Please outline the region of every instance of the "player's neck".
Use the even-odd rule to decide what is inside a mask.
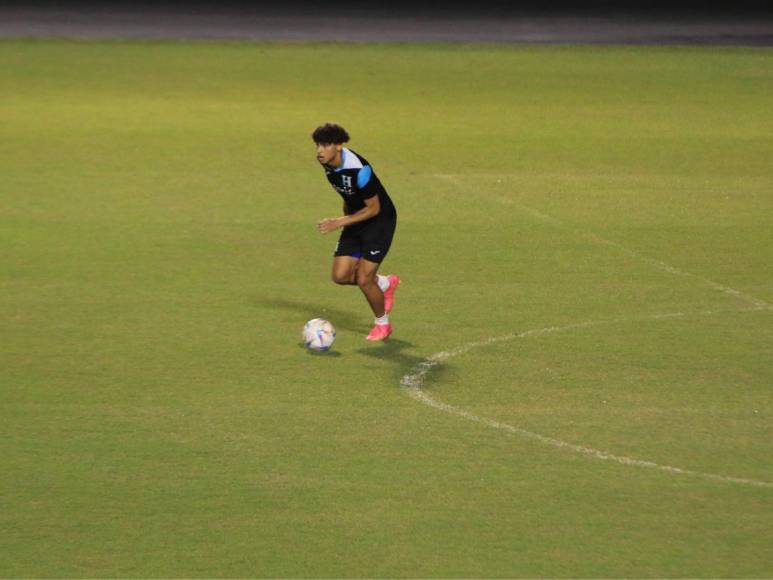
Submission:
[[[345,159],[346,153],[346,149],[342,147],[341,151],[337,151],[336,157],[331,161],[330,166],[334,169],[339,169],[343,166]]]

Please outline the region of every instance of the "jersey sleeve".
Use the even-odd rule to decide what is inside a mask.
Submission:
[[[375,181],[372,177],[372,169],[369,165],[365,165],[358,171],[357,178],[357,187],[360,192],[363,199],[368,199],[378,194],[378,190],[375,185]]]

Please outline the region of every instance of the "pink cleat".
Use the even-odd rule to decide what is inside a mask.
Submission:
[[[392,332],[392,324],[380,325],[375,325],[366,338],[366,340],[371,341],[380,341],[384,340],[388,338]]]
[[[384,292],[384,302],[385,312],[390,313],[394,305],[394,295],[397,288],[401,280],[399,276],[395,275],[388,275],[389,284],[389,288]]]

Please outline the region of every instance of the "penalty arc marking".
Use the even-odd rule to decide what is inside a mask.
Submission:
[[[435,399],[422,389],[427,374],[442,361],[465,353],[476,348],[500,342],[565,330],[640,320],[659,320],[689,316],[683,312],[675,312],[632,318],[580,323],[561,327],[548,327],[472,342],[448,352],[439,352],[427,358],[414,367],[413,371],[402,378],[401,386],[412,399],[439,410],[492,428],[507,432],[548,445],[605,461],[612,461],[625,465],[648,468],[676,475],[688,475],[722,482],[773,488],[772,482],[700,472],[614,454],[541,435],[528,430],[482,417]],[[694,313],[690,316],[709,316],[726,312],[747,312],[773,310],[773,306],[763,300],[700,276],[695,275],[639,253],[617,243],[590,232],[574,230],[574,234],[614,248],[656,268],[677,276],[693,278],[708,286],[753,306],[749,308],[726,310],[710,310]],[[515,204],[525,213],[563,229],[571,229],[559,219],[521,204]],[[459,174],[439,174],[435,176],[455,183],[459,182]]]
[[[433,398],[422,388],[427,375],[438,364],[453,357],[461,355],[476,348],[507,341],[586,327],[636,321],[669,319],[688,317],[685,313],[678,312],[630,318],[588,322],[558,327],[549,327],[505,335],[463,345],[453,350],[436,353],[415,366],[412,372],[402,377],[401,385],[406,393],[413,399],[432,408],[499,430],[557,448],[581,454],[595,459],[615,462],[623,465],[653,469],[675,475],[692,476],[722,482],[769,488],[773,488],[773,483],[765,481],[700,472],[662,464],[651,461],[627,457],[545,436],[525,429],[476,415]],[[689,316],[698,315],[707,316],[722,313],[773,310],[769,305],[743,309],[702,311]]]
[[[414,367],[413,371],[402,378],[401,385],[410,397],[428,406],[492,428],[504,431],[554,447],[575,452],[596,459],[616,462],[625,465],[653,469],[677,475],[694,476],[717,481],[769,488],[773,488],[771,482],[706,473],[660,464],[650,461],[616,455],[600,450],[559,440],[504,423],[475,415],[467,411],[435,399],[422,389],[427,374],[442,361],[461,355],[475,348],[515,339],[586,327],[635,321],[656,320],[687,317],[686,313],[676,312],[630,318],[580,323],[561,327],[550,327],[506,335],[464,345],[452,351],[435,353]],[[708,316],[723,313],[773,310],[773,305],[743,292],[676,268],[666,263],[641,254],[616,242],[604,238],[592,232],[574,230],[558,219],[522,204],[515,204],[525,213],[563,229],[573,230],[575,234],[616,249],[656,268],[677,276],[693,278],[712,288],[753,306],[745,309],[713,310],[693,313],[688,316]],[[438,174],[437,176],[457,184],[460,176],[453,174]]]

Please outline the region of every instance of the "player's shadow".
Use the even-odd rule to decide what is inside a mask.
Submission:
[[[356,351],[359,354],[387,361],[396,365],[396,370],[397,374],[396,379],[398,386],[405,376],[415,373],[426,360],[427,358],[404,351],[416,347],[413,343],[403,340],[394,338],[390,338],[382,342],[373,343]],[[432,367],[432,376],[434,380],[438,379],[439,375],[443,373],[445,364],[437,363]]]
[[[274,298],[260,297],[257,301],[260,305],[272,308],[281,309],[293,312],[297,314],[301,324],[312,318],[324,318],[331,321],[337,329],[342,329],[365,334],[370,330],[370,326],[365,323],[362,316],[357,316],[351,312],[315,303],[295,301],[283,298]]]

